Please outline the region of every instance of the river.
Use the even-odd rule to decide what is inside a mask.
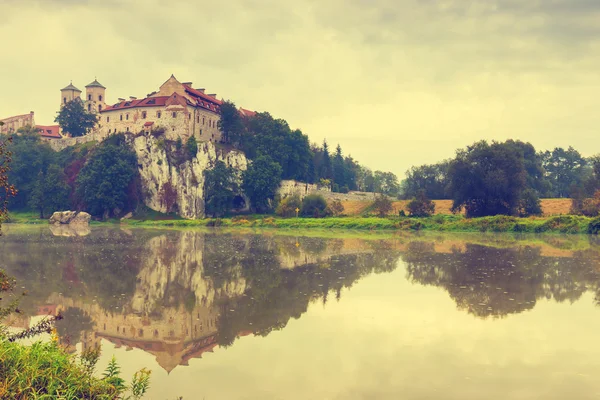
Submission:
[[[60,342],[70,353],[100,345],[100,372],[114,354],[126,379],[145,366],[152,370],[149,399],[359,399],[596,399],[600,394],[600,306],[600,244],[593,238],[581,236],[527,236],[455,234],[410,234],[382,235],[347,232],[321,232],[128,229],[97,227],[81,231],[43,226],[4,225],[0,245],[0,266],[17,279],[19,289],[27,292],[21,303],[23,314],[9,322],[14,329],[28,327],[47,315],[63,314],[64,319],[56,324]]]

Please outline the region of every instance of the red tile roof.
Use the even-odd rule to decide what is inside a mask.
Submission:
[[[248,110],[240,107],[240,109],[239,110],[242,115],[246,117],[254,117],[257,113],[254,111]]]
[[[107,106],[106,108],[101,111],[101,113],[118,110],[134,108],[139,107],[149,107],[164,106],[169,96],[160,96],[156,97],[148,97],[144,99],[141,99],[122,101],[111,106]]]
[[[145,127],[151,126],[155,123],[151,121],[149,121],[144,124]]]
[[[41,137],[57,139],[59,139],[62,137],[59,132],[59,125],[46,126],[36,125],[36,127],[39,131]]]
[[[184,84],[183,85],[188,93],[205,101],[206,102],[212,103],[216,105],[221,105],[222,103],[221,101],[217,99],[192,88],[191,86]]]

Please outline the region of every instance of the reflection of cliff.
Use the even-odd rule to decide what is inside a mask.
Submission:
[[[493,237],[489,244],[477,236],[473,242],[442,235],[431,237],[402,235],[390,240],[339,239],[195,231],[179,231],[94,229],[85,237],[51,236],[47,229],[21,235],[9,234],[0,245],[6,267],[29,292],[23,307],[29,315],[62,312],[66,318],[57,326],[62,342],[73,349],[78,342],[85,348],[98,345],[103,339],[128,349],[136,348],[154,354],[158,363],[168,371],[220,345],[229,346],[245,334],[265,335],[285,327],[290,320],[302,317],[311,304],[340,300],[344,292],[368,274],[392,272],[401,258],[405,262],[408,279],[421,285],[430,285],[443,289],[459,308],[478,317],[498,317],[533,309],[538,299],[575,302],[587,289],[600,294],[600,250],[594,243],[582,250],[576,250],[582,245],[568,240],[552,239],[559,248],[554,253],[548,243],[522,243],[513,237]],[[15,320],[15,325],[26,327],[30,319]]]

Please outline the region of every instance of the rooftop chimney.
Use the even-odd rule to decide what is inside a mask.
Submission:
[[[118,98],[119,102],[125,101],[125,99],[123,98]]]
[[[138,97],[130,96],[129,95],[129,99],[132,100],[136,100],[137,98]]]
[[[207,95],[216,99],[217,98],[217,94],[209,94]]]
[[[196,90],[202,93],[205,93],[205,88],[199,88],[197,89]]]
[[[192,82],[182,82],[182,84],[187,86],[192,87]]]

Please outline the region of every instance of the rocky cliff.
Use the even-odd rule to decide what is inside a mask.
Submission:
[[[130,138],[132,147],[135,151],[138,159],[138,167],[142,182],[144,203],[151,209],[164,213],[175,211],[184,218],[195,219],[204,217],[204,171],[212,168],[217,160],[221,160],[227,165],[241,171],[246,170],[248,162],[244,154],[238,151],[228,151],[217,149],[212,142],[198,142],[198,154],[190,159],[181,156],[183,150],[177,150],[174,143],[168,142],[161,138],[157,138],[151,135],[141,135]]]

